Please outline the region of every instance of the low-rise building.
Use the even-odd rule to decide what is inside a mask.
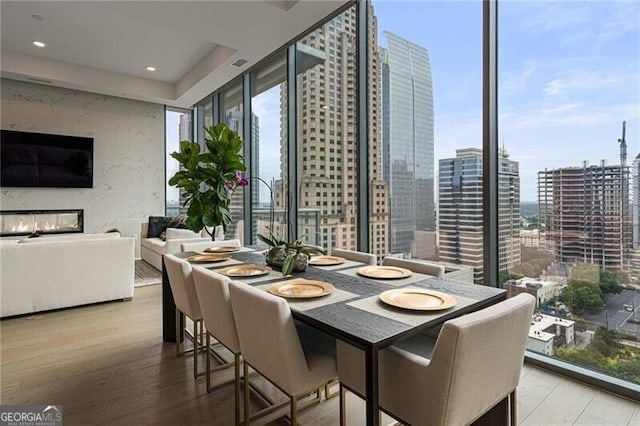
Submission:
[[[564,285],[556,281],[544,280],[540,280],[529,277],[524,277],[517,280],[508,280],[503,287],[507,290],[507,296],[512,297],[521,293],[528,293],[536,297],[537,303],[537,307],[552,299],[561,295]]]
[[[520,241],[523,246],[529,247],[540,248],[540,237],[538,228],[532,230],[520,230],[519,234],[520,236]]]
[[[575,339],[574,328],[575,322],[570,320],[537,313],[533,316],[527,342],[527,349],[533,351],[552,356],[555,347],[571,345]]]

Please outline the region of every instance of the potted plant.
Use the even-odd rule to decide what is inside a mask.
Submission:
[[[324,251],[318,247],[305,245],[299,238],[293,241],[287,241],[274,235],[275,214],[274,213],[274,196],[272,186],[263,179],[257,176],[251,178],[261,182],[268,188],[270,196],[270,215],[269,219],[270,225],[266,227],[269,235],[257,234],[258,238],[269,247],[266,256],[266,263],[282,271],[283,275],[290,275],[292,271],[300,272],[306,270],[310,256],[314,253],[324,254]],[[289,223],[285,213],[285,223]],[[290,235],[292,230],[289,230]]]
[[[169,184],[181,188],[184,199],[183,207],[187,207],[187,214],[186,226],[194,232],[200,232],[203,228],[214,240],[215,226],[222,225],[225,229],[232,220],[229,208],[233,191],[239,186],[246,186],[248,182],[243,173],[246,170],[241,153],[244,143],[237,133],[229,128],[224,122],[216,125],[205,128],[205,142],[208,152],[202,152],[199,143],[185,140],[180,142],[180,151],[171,153],[171,157],[177,160],[181,167],[169,180]]]
[[[299,272],[306,270],[310,256],[314,253],[324,254],[323,250],[319,248],[303,244],[301,240],[297,239],[291,242],[286,241],[275,237],[269,228],[269,236],[259,234],[257,235],[260,240],[269,246],[266,256],[266,263],[277,268],[281,268],[283,276],[290,275],[292,271]]]

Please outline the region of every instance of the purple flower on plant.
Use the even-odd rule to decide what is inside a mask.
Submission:
[[[237,183],[240,186],[247,186],[249,182],[248,181],[246,177],[242,171],[236,171],[235,176]]]
[[[233,180],[231,180],[225,183],[225,187],[229,190],[231,191],[235,190],[238,186],[247,186],[249,182],[248,181],[243,172],[239,171],[236,171]]]

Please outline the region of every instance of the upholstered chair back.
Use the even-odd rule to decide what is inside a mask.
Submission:
[[[331,249],[331,256],[337,256],[345,258],[345,259],[364,263],[370,265],[377,265],[377,260],[376,255],[368,253],[351,250],[336,248]]]
[[[427,263],[411,260],[402,259],[393,257],[384,257],[382,264],[384,266],[392,266],[405,268],[415,272],[433,276],[439,278],[444,278],[445,270],[445,266],[434,263]]]
[[[197,293],[206,330],[231,351],[235,353],[240,353],[240,348],[229,293],[229,286],[230,278],[200,266],[195,265],[192,270],[195,287]]]
[[[417,357],[412,361],[410,356],[397,357],[392,349],[383,355],[385,375],[392,375],[402,363],[413,362],[416,366],[412,380],[412,393],[409,397],[397,398],[392,393],[400,390],[381,386],[381,400],[391,412],[404,413],[403,420],[416,425],[461,425],[471,423],[515,390],[519,381],[530,324],[535,304],[535,298],[528,294],[521,294],[505,301],[479,311],[448,321],[444,324],[436,341],[431,360]],[[396,381],[395,386],[402,385]]]
[[[245,360],[253,367],[283,390],[290,395],[295,395],[307,389],[307,382],[309,378],[309,370],[303,349],[300,342],[289,306],[285,300],[262,290],[237,281],[231,281],[229,287],[232,307],[237,329],[242,354]]]
[[[191,266],[187,261],[179,258],[171,254],[164,254],[165,266],[169,280],[170,285],[173,295],[175,304],[178,309],[193,320],[201,320],[202,316],[198,299],[193,280]]]

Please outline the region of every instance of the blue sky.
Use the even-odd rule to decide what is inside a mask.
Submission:
[[[640,153],[640,1],[623,1],[578,2],[577,1],[503,1],[499,9],[499,137],[513,160],[520,162],[521,201],[536,200],[536,173],[547,168],[581,166],[584,160],[597,165],[603,158],[610,164],[620,164],[617,139],[621,137],[622,120],[627,120],[628,164]],[[481,41],[481,3],[477,1],[402,1],[378,0],[373,3],[378,20],[379,44],[386,45],[382,31],[391,31],[428,49],[431,61],[434,90],[435,141],[435,160],[455,156],[455,148],[481,145]]]

